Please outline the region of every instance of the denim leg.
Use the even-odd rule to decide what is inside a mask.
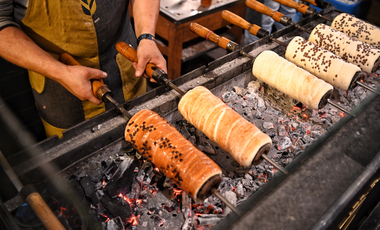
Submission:
[[[286,16],[290,17],[292,21],[292,22],[296,23],[296,13],[297,13],[296,9],[281,5],[278,11]],[[279,30],[285,27],[285,26],[280,23],[276,22],[275,25],[276,29]],[[298,0],[293,0],[297,3],[300,1]]]
[[[272,30],[272,27],[275,21],[270,17],[266,15],[262,15],[261,25],[262,29],[267,30],[270,34]],[[280,9],[280,4],[272,0],[264,0],[264,5],[275,11],[278,11],[279,7]]]
[[[244,46],[254,42],[258,40],[259,40],[259,38],[255,36],[248,32],[248,30],[244,30]]]
[[[251,24],[255,24],[260,26],[262,14],[248,7],[246,9],[245,19]],[[244,30],[244,45],[247,45],[258,40],[259,38],[249,33],[248,30]],[[258,0],[259,2],[263,2],[263,0]]]

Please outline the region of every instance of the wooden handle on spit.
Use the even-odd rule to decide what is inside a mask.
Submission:
[[[259,2],[255,0],[246,0],[246,5],[254,10],[258,12],[266,15],[274,19],[275,21],[280,22],[282,17],[285,15],[281,13],[280,12],[271,10],[270,8]]]
[[[67,53],[64,53],[60,55],[59,60],[63,63],[67,65],[81,65],[78,61],[74,59],[71,55]],[[93,94],[97,97],[98,97],[98,95],[97,93],[100,87],[106,85],[99,80],[92,80],[92,88]],[[102,100],[102,98],[98,98],[98,99]]]
[[[123,55],[125,57],[132,62],[138,62],[137,53],[134,49],[133,47],[124,42],[118,42],[116,45],[116,47],[117,51]],[[154,71],[154,70],[158,68],[157,66],[151,63],[148,63],[145,70],[145,73],[151,78]]]
[[[26,198],[26,202],[30,205],[34,212],[38,217],[46,228],[49,230],[65,230],[65,229],[61,223],[57,218],[43,199],[38,193],[34,192],[33,192]]]
[[[302,0],[309,3],[315,6],[319,6],[318,5],[315,0]]]
[[[301,4],[297,3],[292,0],[273,0],[276,2],[280,3],[282,5],[290,7],[295,9],[299,12],[303,14],[306,14],[306,12],[308,9],[310,7],[304,4]]]
[[[257,36],[258,31],[262,28],[260,26],[253,24],[251,24],[239,16],[227,10],[223,10],[221,14],[223,19],[246,30],[247,30],[252,34],[256,36]]]
[[[210,30],[197,23],[192,22],[189,27],[191,31],[204,38],[213,42],[223,49],[227,49],[227,46],[229,42],[231,42],[232,41],[224,37],[222,37],[216,34]]]

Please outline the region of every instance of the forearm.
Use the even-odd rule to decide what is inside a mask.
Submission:
[[[160,1],[158,0],[131,0],[131,3],[132,7],[135,26],[136,37],[137,37],[144,33],[151,33],[149,34],[155,35],[155,30],[158,18],[160,6]]]
[[[92,94],[91,79],[99,79],[104,78],[108,75],[100,70],[82,66],[69,66],[64,64],[57,60],[41,48],[26,35],[21,29],[14,27],[8,27],[0,31],[0,56],[9,61],[21,67],[41,74],[56,81],[81,100],[89,100],[97,105],[101,102]]]
[[[43,50],[36,44],[20,29],[16,27],[8,27],[0,31],[0,56],[5,59],[23,68],[37,72],[54,80],[60,82],[59,76],[65,66],[65,65],[61,63],[55,59],[49,54]]]

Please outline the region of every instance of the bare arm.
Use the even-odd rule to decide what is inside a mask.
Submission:
[[[135,24],[136,37],[138,37],[142,34],[147,33],[155,35],[155,31],[159,13],[160,5],[160,0],[131,0],[131,2]],[[139,77],[143,74],[147,63],[153,63],[166,72],[167,72],[166,60],[164,59],[155,42],[147,39],[142,39],[137,49],[138,63],[133,63],[136,70],[136,76]]]
[[[106,73],[100,70],[81,66],[68,66],[63,64],[54,58],[49,54],[43,50],[35,43],[20,29],[16,27],[10,26],[0,31],[0,56],[9,61],[23,68],[31,70],[41,74],[58,82],[62,85],[69,91],[82,100],[89,100],[96,104],[102,103],[93,94],[92,92],[90,79],[99,79],[107,77]]]

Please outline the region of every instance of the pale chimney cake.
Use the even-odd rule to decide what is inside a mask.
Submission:
[[[301,68],[281,57],[277,53],[267,50],[259,54],[256,58],[253,65],[252,72],[255,77],[280,91],[301,102],[312,109],[321,109],[325,104],[325,98],[331,94],[334,87],[320,79],[319,79],[307,71]]]

